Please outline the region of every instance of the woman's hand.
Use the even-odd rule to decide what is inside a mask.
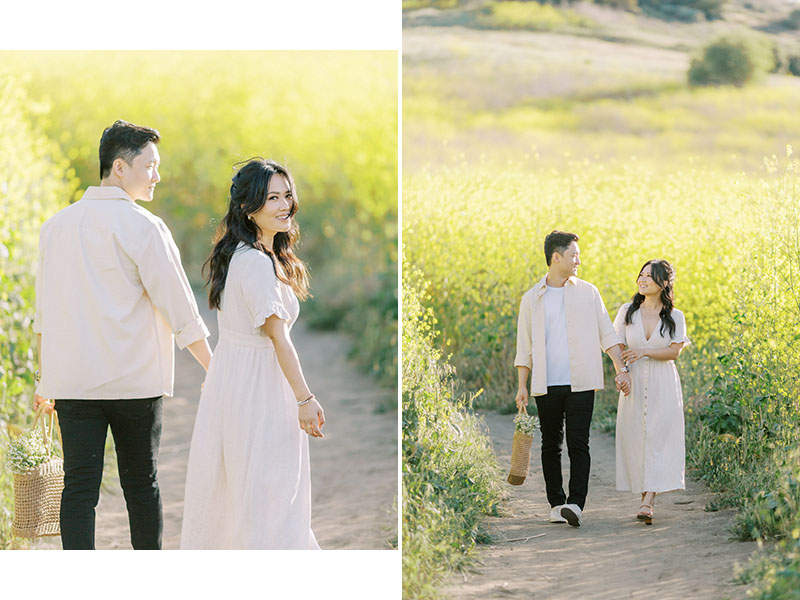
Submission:
[[[623,360],[626,364],[630,364],[647,355],[643,349],[628,348],[622,351],[621,356]]]
[[[38,394],[34,394],[34,411],[38,410],[41,405],[44,405],[44,413],[50,415],[54,410],[54,401],[46,399]]]
[[[615,379],[616,387],[618,391],[622,391],[626,396],[630,394],[631,388],[631,378],[629,373],[625,372],[621,372],[616,375]]]
[[[527,407],[529,398],[528,390],[524,387],[520,387],[516,395],[515,400],[518,411],[523,407]]]
[[[321,406],[314,397],[308,402],[298,408],[298,418],[300,429],[304,431],[309,435],[320,438],[324,437],[321,429],[325,422],[324,413]]]

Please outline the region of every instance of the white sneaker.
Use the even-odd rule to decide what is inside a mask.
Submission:
[[[567,523],[567,519],[561,516],[560,510],[565,505],[559,505],[552,508],[550,514],[549,521],[552,523]]]
[[[566,504],[561,507],[560,514],[571,526],[578,527],[581,525],[582,519],[581,520],[582,513],[581,509],[575,504]]]

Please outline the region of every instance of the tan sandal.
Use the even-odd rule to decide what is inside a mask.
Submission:
[[[642,521],[647,525],[652,525],[652,521],[654,516],[654,510],[652,505],[642,503],[640,507],[639,511],[636,516],[637,520]]]

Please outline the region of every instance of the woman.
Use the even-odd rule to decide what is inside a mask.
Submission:
[[[673,307],[674,270],[666,260],[649,260],[642,268],[637,279],[638,291],[629,302],[621,307],[613,324],[626,347],[621,356],[630,369],[633,383],[631,395],[620,394],[616,430],[616,489],[641,493],[641,505],[636,518],[652,525],[656,494],[685,488],[684,476],[685,460],[683,405],[680,379],[674,363],[685,344],[689,344],[684,315]]]
[[[201,396],[191,444],[186,484],[181,548],[204,549],[320,549],[310,526],[310,474],[307,436],[323,437],[324,412],[307,385],[289,332],[299,313],[299,300],[309,296],[307,271],[292,249],[300,231],[294,218],[299,206],[290,172],[275,162],[258,158],[249,160],[233,177],[229,208],[220,226],[212,253],[207,261],[210,308],[218,310],[219,338]]]

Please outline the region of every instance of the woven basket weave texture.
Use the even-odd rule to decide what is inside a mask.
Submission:
[[[526,435],[518,431],[515,431],[512,444],[511,466],[508,478],[508,482],[513,485],[521,485],[529,474],[530,458],[533,436]]]
[[[63,459],[54,458],[23,474],[14,474],[14,492],[15,504],[14,519],[12,527],[14,536],[27,538],[60,535],[60,511],[61,495],[64,485]]]

